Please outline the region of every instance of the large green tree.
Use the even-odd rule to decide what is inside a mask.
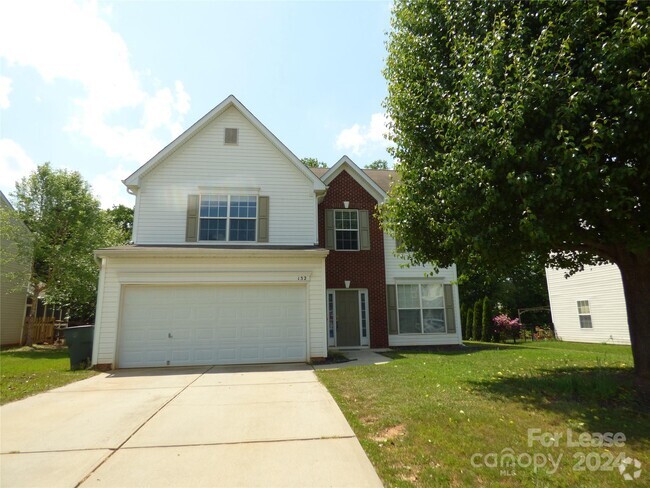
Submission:
[[[381,211],[386,227],[412,251],[414,262],[432,261],[442,267],[456,260],[504,269],[518,265],[523,257],[533,255],[546,265],[566,269],[572,274],[587,265],[615,262],[622,273],[636,374],[640,380],[650,381],[650,100],[650,47],[647,2],[504,1],[500,0],[397,0],[394,6],[385,75],[390,89],[385,108],[392,120],[393,153],[401,179]]]
[[[107,216],[122,233],[122,239],[123,243],[129,243],[132,239],[133,222],[134,214],[134,209],[121,204],[115,205],[112,208],[105,210]]]
[[[36,303],[39,296],[44,294],[48,302],[65,305],[78,317],[85,318],[92,314],[95,305],[98,270],[93,254],[95,249],[120,243],[123,238],[122,232],[108,217],[92,194],[89,186],[78,172],[56,169],[45,163],[37,168],[32,174],[18,182],[14,193],[15,211],[4,210],[0,223],[0,230],[8,239],[20,243],[11,249],[3,249],[0,255],[0,263],[8,260],[32,262],[29,280],[29,286],[32,303]],[[28,346],[32,341],[31,327],[36,307],[32,307],[27,322],[25,339]],[[22,221],[29,230],[30,234],[18,233],[16,226],[9,225],[13,218]]]

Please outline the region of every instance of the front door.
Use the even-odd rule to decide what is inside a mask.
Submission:
[[[337,347],[343,347],[360,346],[359,298],[358,290],[336,290],[336,316],[337,338]]]

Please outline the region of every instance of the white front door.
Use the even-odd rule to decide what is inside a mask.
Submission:
[[[118,368],[138,367],[289,362],[302,362],[307,360],[307,340],[306,295],[304,286],[272,285],[212,285],[200,286],[135,285],[124,287],[118,343]]]

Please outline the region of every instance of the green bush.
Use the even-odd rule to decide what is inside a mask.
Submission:
[[[468,307],[466,318],[466,325],[464,330],[464,334],[465,340],[469,340],[470,339],[472,334],[473,320],[474,313],[472,307]]]
[[[474,306],[473,320],[472,337],[473,340],[481,340],[481,334],[482,304],[482,300],[477,300]]]

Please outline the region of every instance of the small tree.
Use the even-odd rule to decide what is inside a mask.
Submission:
[[[482,304],[481,300],[477,300],[474,306],[473,320],[472,337],[473,340],[481,340],[481,330],[482,308]]]
[[[381,170],[385,170],[389,169],[388,167],[388,163],[387,161],[382,159],[378,159],[366,165],[365,168],[368,169]]]
[[[468,307],[466,318],[466,324],[464,332],[465,341],[471,339],[473,324],[473,322],[474,312],[472,307]]]
[[[301,159],[302,163],[306,166],[312,168],[328,168],[327,164],[321,161],[316,158],[310,157],[306,157]]]
[[[482,308],[482,329],[481,340],[485,342],[490,342],[492,338],[492,330],[491,309],[488,297],[486,296],[483,301]]]

